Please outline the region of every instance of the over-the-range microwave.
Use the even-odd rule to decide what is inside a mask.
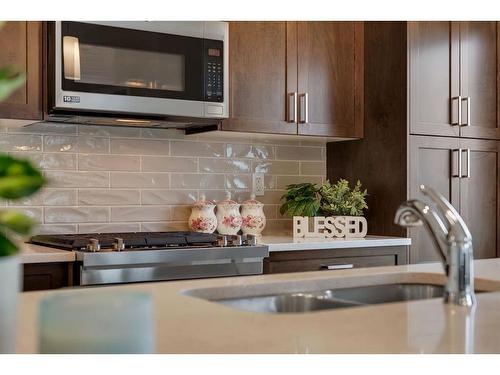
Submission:
[[[226,22],[133,21],[89,22],[56,21],[48,24],[48,72],[47,76],[48,120],[88,124],[114,125],[144,127],[166,127],[199,129],[216,128],[222,119],[228,117],[228,26]]]

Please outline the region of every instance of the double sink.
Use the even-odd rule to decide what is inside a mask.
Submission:
[[[377,304],[418,300],[442,297],[444,292],[444,287],[440,285],[415,283],[395,283],[393,284],[375,285],[323,290],[310,292],[280,293],[268,295],[216,299],[210,299],[211,301],[242,310],[263,313],[303,313],[324,310],[355,307]]]

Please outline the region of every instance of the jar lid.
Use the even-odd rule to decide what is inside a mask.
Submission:
[[[243,202],[242,205],[247,206],[263,206],[263,203],[255,199],[255,195],[256,194],[252,193],[249,199]]]
[[[215,207],[215,203],[214,202],[210,200],[206,200],[206,198],[205,194],[201,194],[199,200],[193,203],[193,206],[201,208],[202,207]]]
[[[237,205],[239,206],[239,204],[235,201],[231,199],[231,193],[226,191],[225,200],[220,201],[217,205],[221,205],[222,206],[226,205],[230,206]]]

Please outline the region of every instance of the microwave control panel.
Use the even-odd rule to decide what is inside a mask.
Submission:
[[[205,100],[215,102],[224,102],[223,93],[224,82],[223,71],[223,45],[222,41],[210,40],[205,40]]]

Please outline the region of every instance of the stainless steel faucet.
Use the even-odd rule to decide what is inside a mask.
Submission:
[[[404,227],[411,227],[424,225],[428,231],[437,249],[443,263],[448,280],[445,289],[444,302],[467,307],[475,305],[473,266],[473,255],[472,236],[467,226],[462,218],[452,205],[439,193],[430,187],[420,185],[420,190],[433,201],[435,207],[431,207],[422,201],[414,199],[404,202],[397,210],[395,217],[395,223]]]

